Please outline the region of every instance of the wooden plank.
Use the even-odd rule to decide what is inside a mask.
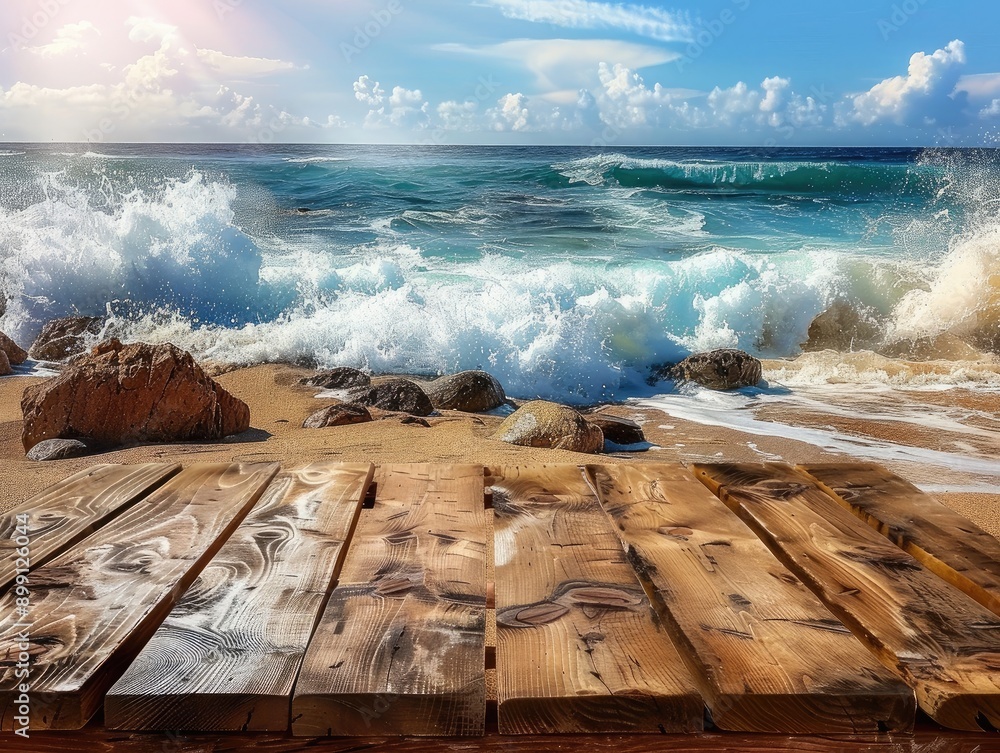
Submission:
[[[25,739],[8,734],[0,735],[0,750],[16,753],[233,753],[240,751],[260,750],[269,753],[357,753],[364,750],[385,753],[563,753],[584,750],[588,753],[649,753],[654,750],[675,753],[991,753],[997,749],[996,733],[947,731],[930,724],[919,725],[912,735],[846,736],[784,735],[741,733],[710,733],[666,735],[654,738],[647,735],[622,735],[618,734],[502,736],[494,733],[472,741],[386,736],[363,738],[296,738],[274,733],[224,733],[189,735],[112,732],[93,724],[83,731],[34,734]]]
[[[493,482],[496,575],[498,712],[500,734],[644,732],[652,733],[701,731],[704,719],[704,706],[695,684],[655,613],[625,554],[615,531],[579,467],[571,465],[508,467]]]
[[[725,730],[798,733],[872,733],[880,730],[907,731],[913,727],[915,712],[914,694],[898,677],[881,666],[832,613],[796,578],[784,568],[746,526],[680,465],[588,466],[603,506],[615,522],[636,568],[651,584],[660,608],[701,686],[716,725]]]
[[[263,498],[192,585],[147,646],[105,698],[105,724],[110,729],[213,731],[288,731],[290,719],[291,694],[300,663],[346,552],[345,544],[356,521],[374,470],[370,463],[340,464],[320,461],[301,470],[282,473],[269,487]]]
[[[773,550],[887,666],[898,670],[915,691],[919,706],[934,720],[947,727],[967,730],[1000,728],[1000,618],[936,576],[823,493],[807,475],[783,464],[759,465],[696,465],[701,479],[735,510]]]
[[[26,537],[30,551],[30,570],[44,565],[82,540],[150,492],[181,469],[178,464],[145,464],[141,465],[98,465],[80,472],[58,483],[8,512],[0,516],[0,594],[15,580],[18,558],[15,553],[19,536]],[[26,530],[18,527],[22,515],[27,517]]]
[[[80,544],[30,575],[31,605],[26,615],[18,616],[12,591],[0,600],[0,726],[12,730],[18,710],[18,685],[26,681],[30,686],[31,729],[80,729],[97,710],[107,689],[115,682],[183,593],[262,494],[264,489],[278,469],[276,465],[211,464],[191,466]],[[27,652],[32,659],[28,681],[16,677],[20,649],[17,635],[23,629],[27,634]]]
[[[378,496],[372,509],[363,511],[348,552],[340,578],[303,661],[292,704],[292,731],[299,736],[377,735],[381,734],[429,736],[482,735],[485,723],[485,660],[486,524],[484,502],[484,474],[482,465],[393,465],[382,468],[377,478]]]
[[[881,466],[874,464],[812,464],[800,466],[834,499],[913,556],[925,566],[996,614],[1000,616],[1000,542],[968,519]]]

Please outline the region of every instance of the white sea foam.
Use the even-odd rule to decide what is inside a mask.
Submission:
[[[900,334],[932,334],[936,328],[965,335],[995,321],[1000,275],[996,233],[988,229],[961,239],[936,266],[908,259],[889,260],[849,250],[796,248],[770,255],[719,246],[699,254],[617,264],[593,257],[585,260],[540,254],[517,259],[488,254],[462,261],[429,255],[383,221],[372,222],[379,241],[333,252],[319,243],[257,240],[235,226],[236,187],[194,172],[184,178],[120,194],[75,188],[58,175],[41,177],[45,200],[23,209],[0,210],[0,290],[9,302],[0,328],[28,343],[47,319],[75,313],[102,314],[110,307],[116,328],[130,338],[174,342],[198,355],[237,363],[314,358],[324,366],[357,365],[380,371],[436,373],[480,367],[492,369],[515,397],[544,396],[581,404],[652,392],[644,383],[651,366],[714,347],[740,347],[762,355],[792,356],[807,338],[810,321],[841,297],[879,310]],[[843,381],[914,385],[967,383],[998,386],[1000,369],[988,360],[910,364],[872,354],[811,354],[791,363],[768,363],[768,378],[794,386]],[[662,232],[699,233],[705,218],[695,211],[661,209]],[[615,200],[606,209],[638,225],[655,220],[643,203]],[[952,289],[966,296],[949,308]],[[475,221],[474,207],[467,208],[462,222]]]
[[[992,458],[948,452],[894,443],[826,428],[809,427],[756,418],[752,409],[769,404],[795,408],[795,397],[742,392],[722,393],[699,389],[690,389],[681,394],[670,394],[634,401],[637,405],[663,411],[672,417],[704,425],[728,428],[758,436],[777,437],[805,443],[833,453],[840,453],[881,462],[921,464],[948,469],[955,472],[1000,478],[1000,461]]]
[[[286,158],[284,162],[295,164],[331,163],[351,161],[346,157],[322,156],[310,156],[312,157],[290,158]]]

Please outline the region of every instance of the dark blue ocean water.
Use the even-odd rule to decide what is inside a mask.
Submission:
[[[997,348],[1000,317],[1000,158],[995,151],[979,150],[562,148],[143,145],[100,146],[0,144],[0,289],[7,304],[0,328],[28,342],[47,318],[73,313],[110,314],[117,330],[135,338],[172,341],[202,356],[242,363],[311,358],[322,364],[431,374],[481,366],[495,372],[513,393],[587,402],[638,394],[651,366],[711,347],[737,346],[770,358],[798,356],[814,319],[835,304],[848,306],[878,330],[878,337],[856,346],[897,353],[899,341],[954,339],[979,351]]]

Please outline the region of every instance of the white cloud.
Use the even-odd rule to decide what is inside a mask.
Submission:
[[[647,88],[641,76],[623,64],[610,65],[602,62],[597,69],[603,91],[598,106],[604,122],[622,128],[650,125],[655,125],[659,120],[659,114],[665,109],[669,109],[673,97],[657,83],[652,89]]]
[[[439,104],[436,110],[442,130],[456,130],[469,131],[476,130],[478,126],[478,104],[474,101],[459,102],[455,101],[446,101]]]
[[[508,93],[499,99],[496,107],[489,109],[486,114],[488,124],[494,131],[525,131],[529,129],[530,116],[527,97],[521,93]]]
[[[28,48],[30,52],[46,57],[53,57],[82,52],[85,47],[87,39],[92,36],[100,36],[100,31],[93,24],[87,21],[65,25],[56,30],[53,40],[45,45]]]
[[[388,116],[389,122],[398,127],[407,128],[425,128],[429,122],[430,104],[424,100],[421,90],[410,90],[399,86],[395,86],[388,101],[389,107]]]
[[[866,92],[853,97],[846,119],[868,127],[883,121],[902,125],[933,124],[950,118],[962,103],[962,97],[954,95],[961,76],[961,67],[967,62],[962,40],[953,40],[949,44],[929,55],[923,52],[914,53],[910,59],[907,74],[885,79]]]
[[[804,97],[792,91],[790,79],[779,77],[766,78],[757,89],[741,82],[726,88],[716,87],[703,98],[687,90],[669,90],[657,83],[649,88],[638,73],[624,66],[603,64],[598,67],[602,87],[596,97],[585,91],[581,97],[581,110],[596,110],[601,122],[621,130],[657,127],[687,130],[703,128],[728,128],[738,131],[782,129],[786,136],[790,128],[821,125],[826,113],[826,105],[811,97]],[[589,119],[582,120],[594,128],[592,113]]]
[[[989,105],[980,110],[979,117],[984,118],[990,118],[1000,116],[1000,98],[993,100]]]
[[[1000,95],[1000,73],[984,73],[982,74],[970,74],[961,76],[956,86],[956,91],[967,93],[972,98],[983,100],[987,100]]]
[[[125,25],[127,33],[108,41],[109,46],[125,37],[134,45],[154,44],[156,48],[120,67],[110,65],[94,66],[104,74],[118,73],[117,81],[64,88],[44,87],[21,81],[0,92],[0,121],[8,129],[19,127],[36,139],[112,141],[170,138],[182,134],[189,138],[206,137],[224,140],[274,139],[275,134],[291,126],[310,127],[314,123],[219,84],[227,79],[277,72],[291,65],[263,58],[230,56],[211,50],[201,50],[183,39],[178,28],[149,18],[130,17]],[[76,31],[56,36],[70,40]],[[90,33],[84,25],[80,33]]]
[[[377,107],[381,105],[384,100],[385,92],[380,86],[379,82],[373,81],[366,75],[362,75],[353,85],[354,95],[357,100],[372,107]]]
[[[129,29],[129,40],[135,42],[157,42],[162,44],[179,41],[180,36],[178,27],[146,17],[132,17],[127,18],[126,25]]]
[[[261,76],[296,69],[296,64],[289,62],[265,58],[237,56],[231,56],[218,51],[207,49],[197,49],[197,56],[200,61],[216,72],[225,76],[241,78],[246,77]]]
[[[661,41],[691,41],[692,27],[688,17],[680,13],[650,6],[620,3],[594,2],[590,0],[486,0],[487,4],[498,9],[505,16],[512,19],[551,24],[567,28],[588,29],[606,28],[619,30]]]
[[[387,97],[385,91],[378,82],[363,74],[353,85],[355,99],[368,106],[369,110],[364,120],[366,127],[379,127],[389,125],[405,129],[423,129],[429,125],[431,108],[429,102],[425,101],[422,93],[419,89],[413,90],[398,86],[393,87],[391,94]]]
[[[482,47],[472,47],[460,44],[438,44],[434,49],[441,51],[502,60],[523,67],[534,75],[539,96],[573,102],[580,88],[595,84],[594,73],[600,63],[610,60],[634,69],[638,69],[663,64],[678,59],[680,54],[658,47],[615,40],[519,39]]]

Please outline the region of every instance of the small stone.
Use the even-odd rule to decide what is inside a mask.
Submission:
[[[0,351],[5,354],[10,365],[18,365],[23,363],[28,357],[28,353],[17,345],[13,340],[2,332],[0,332]]]
[[[432,414],[434,408],[429,398],[422,388],[412,381],[397,378],[385,381],[368,389],[362,388],[351,393],[354,402],[388,411],[401,412],[421,416],[426,416]]]
[[[422,386],[436,409],[469,412],[483,412],[493,410],[505,404],[506,396],[502,386],[492,375],[483,371],[465,371],[440,378]]]
[[[339,367],[324,371],[313,376],[301,380],[301,384],[324,389],[345,389],[371,386],[371,378],[362,371],[348,367]]]
[[[2,350],[0,350],[0,376],[6,376],[12,374],[13,370],[9,361],[7,354]]]
[[[606,441],[622,446],[632,445],[647,442],[640,424],[631,420],[606,414],[591,414],[584,417],[587,421],[601,428]]]
[[[758,384],[762,378],[762,365],[760,361],[747,353],[736,349],[720,349],[714,351],[692,355],[685,359],[672,370],[672,376],[679,381],[690,381],[715,390],[733,390]]]
[[[515,445],[565,450],[584,453],[598,453],[603,449],[604,437],[602,430],[573,409],[546,401],[532,401],[523,405],[503,422],[493,438]]]
[[[90,449],[84,442],[74,439],[52,439],[39,442],[25,455],[28,460],[41,462],[67,459],[85,456],[90,453]]]
[[[305,420],[302,428],[311,429],[318,429],[372,422],[373,418],[368,409],[364,406],[347,403],[343,403],[329,406],[315,413]]]
[[[413,425],[430,428],[430,423],[426,419],[413,416],[406,416],[401,419],[400,423],[403,425]]]

